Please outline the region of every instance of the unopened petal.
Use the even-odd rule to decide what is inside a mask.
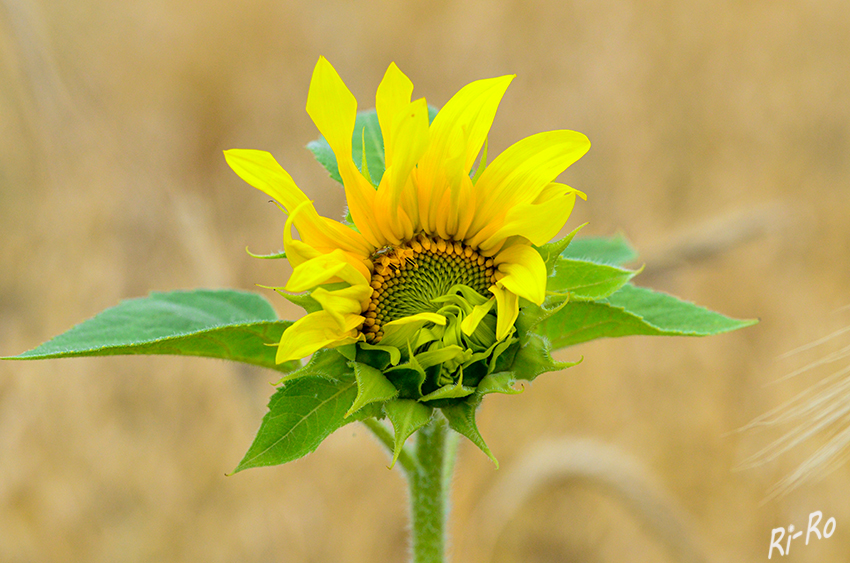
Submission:
[[[517,295],[499,286],[494,286],[490,288],[496,299],[497,313],[496,340],[502,340],[508,336],[518,316],[519,308]]]

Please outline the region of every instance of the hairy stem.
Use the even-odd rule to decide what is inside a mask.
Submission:
[[[447,473],[452,468],[457,441],[448,437],[450,433],[445,420],[441,416],[418,431],[417,435],[416,452],[418,460],[417,470],[407,473],[410,493],[412,530],[412,563],[445,563],[446,525],[449,508],[448,496],[450,479]]]

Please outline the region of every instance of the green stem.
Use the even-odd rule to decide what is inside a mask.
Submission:
[[[457,440],[446,439],[449,432],[445,419],[440,417],[417,431],[416,454],[418,463],[415,470],[407,472],[410,493],[412,529],[412,543],[413,563],[441,563],[445,562],[446,526],[448,511],[449,478],[445,471],[452,468]]]
[[[405,446],[398,459],[408,479],[410,495],[413,563],[445,563],[446,527],[449,510],[449,499],[450,485],[456,457],[459,435],[449,430],[446,419],[439,416],[417,432],[415,449],[411,451]],[[393,451],[394,441],[388,429],[375,419],[365,419],[364,423],[387,448],[389,452]]]

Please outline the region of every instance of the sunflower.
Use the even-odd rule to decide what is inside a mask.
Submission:
[[[277,200],[288,214],[284,235],[284,251],[294,270],[282,290],[295,293],[309,292],[309,313],[284,331],[276,355],[277,363],[303,358],[321,349],[356,344],[359,349],[387,351],[393,365],[414,358],[422,371],[439,364],[442,370],[419,396],[450,384],[460,387],[464,369],[479,361],[489,362],[486,372],[493,372],[493,358],[511,344],[522,299],[540,306],[546,295],[547,266],[536,248],[553,238],[565,224],[581,191],[552,181],[590,148],[586,136],[568,129],[540,133],[516,142],[487,165],[486,139],[500,101],[513,77],[505,76],[472,82],[452,97],[429,123],[429,110],[424,97],[411,102],[412,82],[392,63],[377,90],[375,108],[383,142],[385,170],[375,185],[367,171],[358,167],[351,155],[358,103],[329,62],[321,57],[313,71],[306,110],[335,155],[349,207],[351,221],[339,222],[319,215],[310,199],[268,152],[242,149],[224,151],[228,164],[246,182]]]

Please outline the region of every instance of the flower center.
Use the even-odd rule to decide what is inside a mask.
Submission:
[[[441,306],[431,300],[447,295],[452,287],[459,284],[467,286],[485,297],[489,297],[488,288],[495,284],[493,260],[480,255],[471,247],[459,242],[426,236],[420,233],[417,237],[398,246],[382,248],[372,256],[374,271],[371,279],[372,297],[367,309],[362,330],[368,341],[374,343],[379,342],[383,335],[382,326],[392,321],[422,312],[436,312]]]

